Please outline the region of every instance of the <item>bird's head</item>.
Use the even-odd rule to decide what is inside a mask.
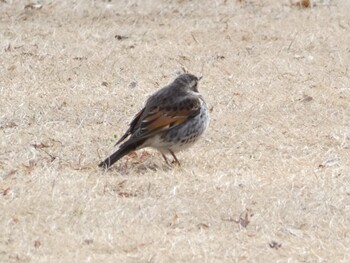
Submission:
[[[178,84],[177,86],[181,87],[187,91],[192,91],[198,93],[198,87],[197,89],[198,81],[203,77],[199,77],[199,78],[191,74],[186,73],[179,76],[175,79],[174,83]]]

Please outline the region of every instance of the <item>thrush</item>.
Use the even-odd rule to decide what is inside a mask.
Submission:
[[[101,167],[108,168],[124,156],[133,151],[147,147],[151,147],[160,151],[166,163],[169,164],[166,154],[171,154],[176,164],[181,165],[174,153],[187,148],[195,143],[208,127],[209,121],[209,114],[207,106],[203,98],[198,91],[198,83],[200,79],[191,74],[182,74],[175,79],[172,83],[159,90],[148,98],[143,109],[137,113],[129,125],[129,127],[123,136],[117,141],[116,145],[120,144],[119,149],[114,153],[98,165]]]

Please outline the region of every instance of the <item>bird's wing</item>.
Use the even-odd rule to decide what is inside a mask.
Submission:
[[[130,124],[128,129],[122,137],[117,141],[115,145],[117,145],[127,138],[129,135],[134,133],[136,126],[139,122],[142,115],[145,109],[144,107],[143,109],[136,114]]]
[[[132,138],[139,139],[151,136],[162,131],[173,128],[180,125],[184,123],[188,120],[199,114],[201,105],[200,101],[198,97],[188,97],[170,105],[163,105],[147,107],[144,111],[140,116],[137,124],[135,124],[135,133],[132,134]]]

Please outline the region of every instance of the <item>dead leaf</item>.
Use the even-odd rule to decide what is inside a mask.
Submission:
[[[93,243],[93,239],[85,239],[83,242],[84,244],[89,245]]]
[[[9,122],[8,122],[2,125],[0,125],[0,129],[11,128],[19,126],[15,123],[16,122],[11,121]]]
[[[231,217],[227,217],[221,219],[224,221],[233,222],[237,223],[241,226],[245,228],[247,227],[250,222],[248,216],[248,210],[247,212],[246,210],[245,215],[246,216],[242,217],[243,212],[240,216],[238,220]]]
[[[277,250],[278,249],[282,246],[281,244],[276,242],[277,241],[271,241],[269,244],[270,248],[273,248]]]
[[[34,3],[30,3],[26,5],[25,5],[24,9],[36,9],[38,10],[42,8],[43,6],[42,4]]]
[[[219,60],[225,59],[225,56],[221,55],[216,55],[216,59]]]
[[[131,81],[133,82],[129,83],[128,88],[133,89],[136,87],[137,87],[137,82],[135,81]]]
[[[190,60],[187,56],[181,55],[179,55],[179,58],[185,61],[189,61]]]
[[[72,59],[82,61],[83,60],[87,60],[87,57],[77,57],[79,56],[75,57]]]
[[[205,229],[209,228],[209,225],[204,223],[200,223],[196,226],[200,229]]]
[[[126,155],[131,159],[136,159],[138,156],[136,152],[134,151],[135,152],[131,152],[128,154]]]
[[[296,6],[300,8],[310,8],[314,5],[313,4],[311,0],[301,0],[299,1],[298,1],[294,3],[291,4],[295,6]]]
[[[10,191],[11,190],[9,186],[8,188],[6,188],[3,192],[3,196],[9,195],[8,194]]]
[[[124,192],[118,192],[118,194],[119,196],[128,198],[131,197],[135,197],[138,195],[134,193]]]
[[[303,98],[299,100],[302,102],[309,102],[313,100],[313,97],[312,97],[308,95],[303,95]]]
[[[31,147],[32,145],[35,149],[39,149],[51,147],[49,145],[42,143],[38,143],[40,144],[31,144]]]
[[[240,217],[237,223],[239,223],[242,227],[246,228],[250,222],[248,218],[248,211],[247,213],[246,211],[245,216],[244,218],[240,216]]]
[[[119,35],[120,34],[116,34],[114,37],[115,39],[120,40],[128,39],[130,37]]]
[[[301,0],[300,3],[301,6],[305,8],[310,8],[311,6],[311,1],[309,0]]]
[[[34,247],[37,248],[41,247],[41,242],[38,240],[37,239],[34,243]]]

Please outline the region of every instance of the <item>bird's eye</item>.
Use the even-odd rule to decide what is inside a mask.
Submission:
[[[196,92],[198,92],[197,83],[197,82],[192,86],[192,90]]]

